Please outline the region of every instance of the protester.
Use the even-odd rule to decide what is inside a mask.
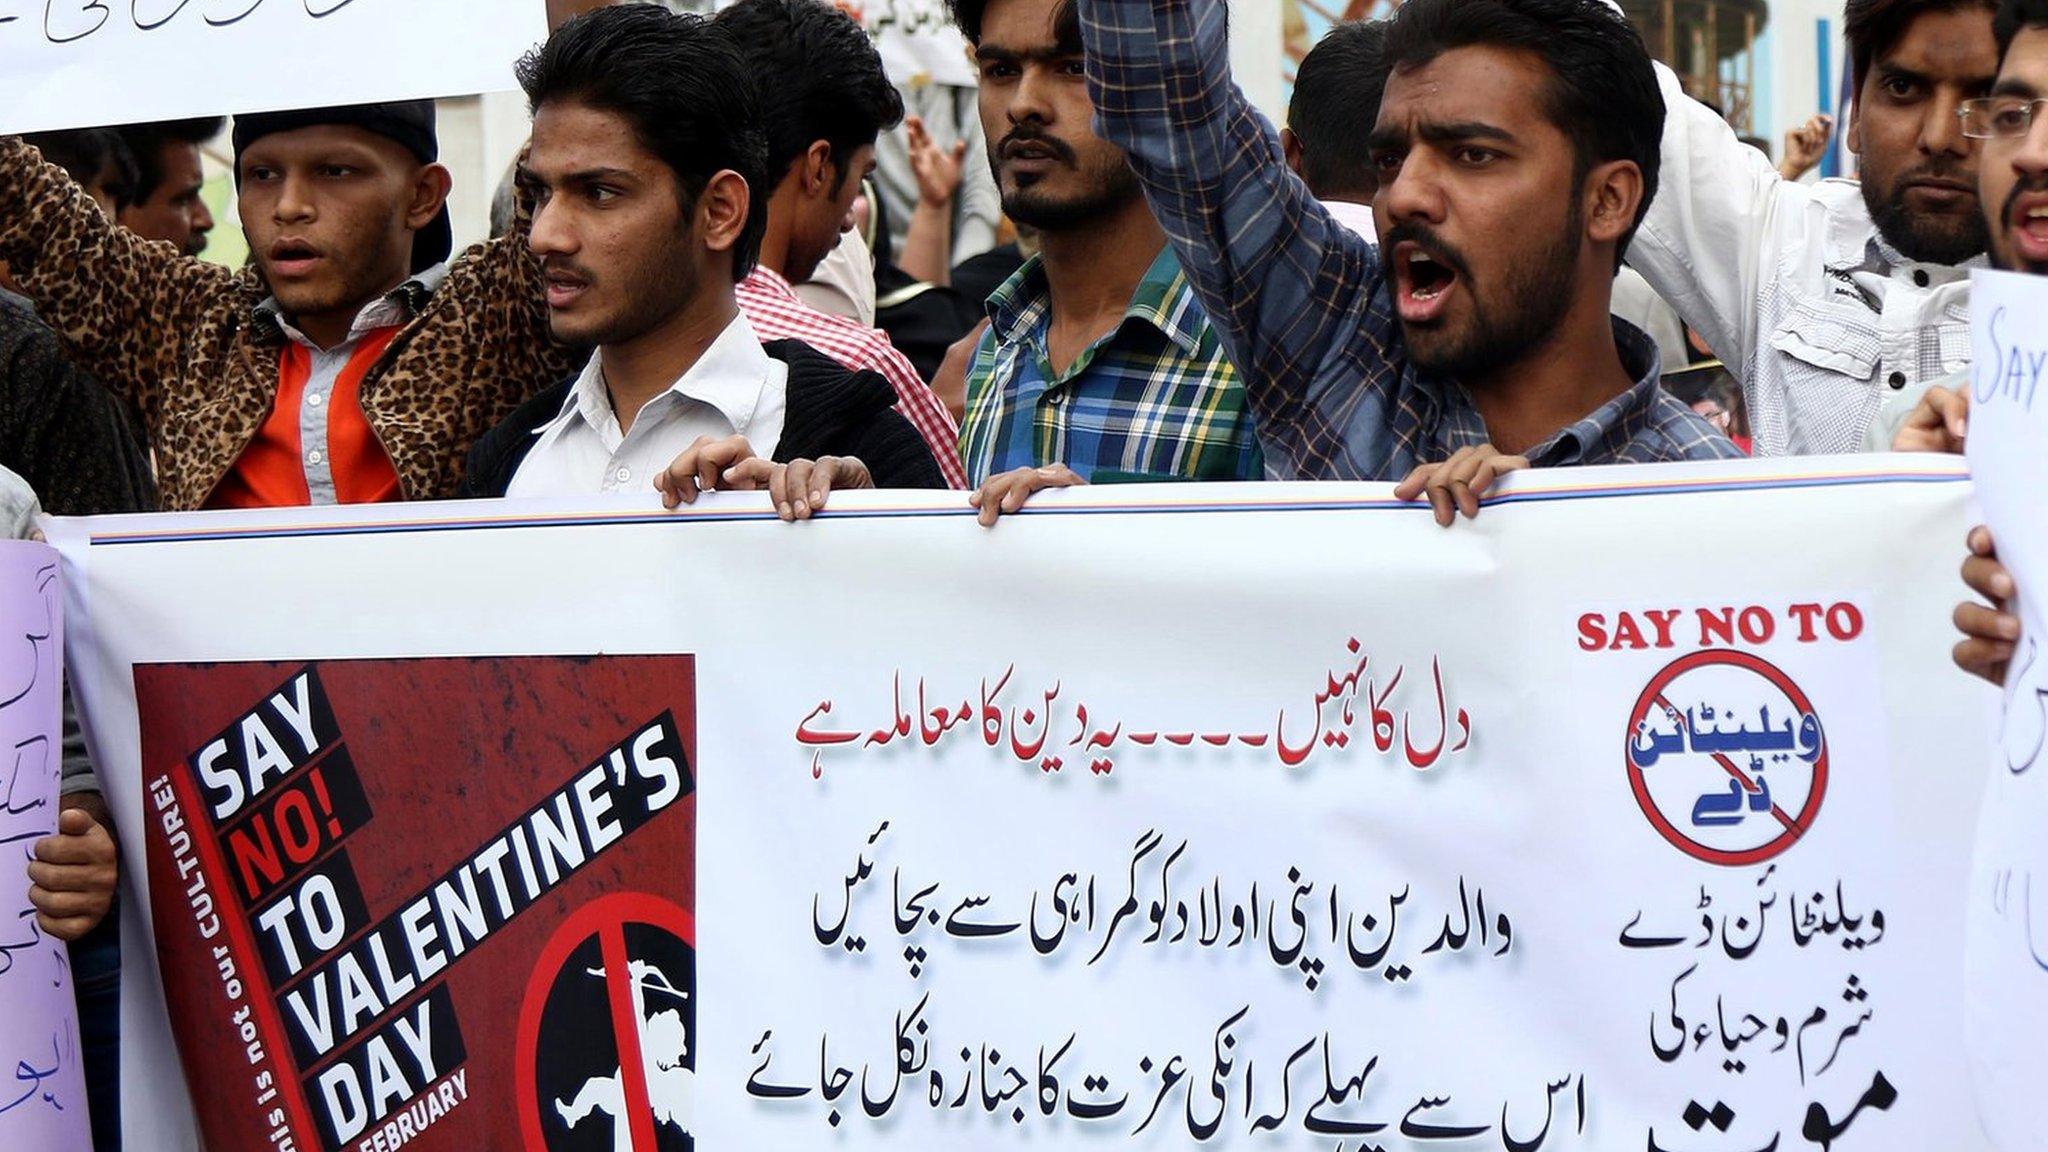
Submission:
[[[250,240],[253,267],[234,271],[180,256],[111,225],[69,178],[16,139],[0,141],[0,255],[76,361],[139,409],[155,456],[164,505],[173,510],[452,496],[470,443],[523,399],[569,371],[574,361],[549,341],[538,269],[518,238],[493,240],[448,267],[447,172],[438,165],[432,103],[420,102],[243,116],[234,125],[242,224]]]
[[[765,127],[769,194],[754,209],[765,218],[758,265],[738,285],[737,300],[761,340],[799,340],[851,370],[876,372],[888,380],[897,394],[897,409],[920,432],[952,487],[966,485],[957,455],[958,430],[950,414],[884,333],[818,310],[801,299],[791,285],[808,281],[850,228],[852,206],[873,166],[876,136],[902,119],[902,105],[866,32],[847,14],[818,0],[740,0],[714,19],[743,49],[751,75],[778,78],[761,86],[761,118]]]
[[[1998,61],[1991,30],[1991,0],[1849,0],[1844,18],[1857,96],[1847,123],[1846,143],[1859,157],[1861,182],[1788,183],[1765,157],[1742,145],[1721,118],[1683,95],[1675,75],[1659,69],[1669,113],[1663,140],[1664,184],[1627,258],[1692,325],[1745,385],[1759,456],[1856,450],[1887,392],[1904,390],[1962,368],[1968,350],[1967,269],[1984,250],[1984,230],[1975,186],[1976,142],[1963,135],[1958,107],[1989,89]]]
[[[1280,140],[1288,164],[1339,222],[1369,242],[1378,243],[1372,205],[1378,182],[1368,141],[1380,107],[1389,69],[1384,56],[1386,21],[1357,21],[1337,24],[1308,52],[1299,65]]]
[[[1393,66],[1372,145],[1380,183],[1375,208],[1385,255],[1337,223],[1285,164],[1275,135],[1228,80],[1224,7],[1216,0],[1081,0],[1090,87],[1105,134],[1122,145],[1245,377],[1270,473],[1281,478],[1402,479],[1403,496],[1428,495],[1442,520],[1454,504],[1471,514],[1490,480],[1511,467],[1723,458],[1738,454],[1728,440],[1658,387],[1659,358],[1643,334],[1609,316],[1614,269],[1657,183],[1662,108],[1648,56],[1635,29],[1595,0],[1409,0],[1390,22],[1385,52]]]
[[[134,157],[121,135],[112,129],[84,129],[33,134],[23,138],[41,152],[45,160],[62,168],[84,189],[110,218],[133,204],[141,174]]]
[[[118,130],[138,169],[135,187],[127,205],[120,210],[119,223],[146,239],[172,243],[185,255],[196,256],[204,251],[215,222],[201,195],[205,182],[201,146],[218,136],[224,122],[218,117],[127,126]]]
[[[763,346],[735,301],[734,286],[752,270],[765,227],[754,196],[768,189],[766,140],[748,62],[725,28],[649,5],[601,8],[564,24],[517,69],[534,114],[533,137],[522,171],[540,199],[529,241],[541,265],[551,328],[565,342],[597,348],[580,374],[536,395],[482,440],[472,452],[464,491],[472,495],[549,495],[647,490],[674,460],[678,478],[665,485],[672,501],[695,499],[698,461],[716,459],[702,487],[727,486],[722,474],[748,457],[858,456],[885,484],[942,488],[944,480],[924,440],[893,408],[896,393],[878,374],[850,371],[795,341]]]

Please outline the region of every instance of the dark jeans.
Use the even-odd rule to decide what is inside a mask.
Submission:
[[[120,967],[119,902],[93,932],[71,945],[70,953],[80,1025],[85,1075],[95,1152],[117,1152],[121,1147],[120,1124]]]

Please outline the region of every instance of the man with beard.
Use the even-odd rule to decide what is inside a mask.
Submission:
[[[1767,159],[1742,144],[1721,117],[1684,95],[1674,74],[1659,69],[1669,117],[1662,144],[1666,192],[1656,199],[1627,258],[1686,319],[1745,386],[1759,456],[1845,452],[1858,449],[1887,396],[1916,390],[1963,367],[1968,357],[1968,269],[1985,250],[1985,225],[1976,187],[1977,141],[1964,134],[1959,108],[1989,90],[1998,66],[1990,0],[1849,0],[1844,16],[1857,98],[1846,124],[1847,144],[1859,157],[1861,182],[1827,180],[1812,186],[1784,181]]]
[[[202,197],[204,178],[201,146],[218,135],[224,122],[218,117],[134,125],[117,129],[137,164],[138,176],[132,195],[120,209],[117,222],[146,239],[171,243],[187,256],[202,254],[215,223]]]
[[[763,345],[735,299],[735,285],[753,269],[765,227],[768,143],[747,60],[725,27],[649,4],[599,8],[564,24],[516,69],[534,115],[532,140],[520,174],[539,197],[529,242],[541,265],[551,330],[563,342],[596,349],[581,373],[538,394],[482,439],[469,457],[464,491],[470,495],[536,496],[663,491],[693,501],[701,464],[705,487],[751,487],[739,468],[799,457],[852,457],[891,487],[945,487],[929,445],[894,407],[898,397],[886,378],[852,370],[793,340]]]
[[[1182,480],[1256,480],[1263,472],[1244,389],[1164,234],[1148,208],[1124,153],[1092,131],[1093,108],[1083,77],[1081,28],[1071,0],[950,0],[953,16],[971,45],[980,75],[980,112],[1006,215],[1041,232],[1042,249],[988,299],[991,324],[976,349],[967,380],[961,452],[984,524],[1018,507],[1036,489],[1115,479]]]
[[[1080,0],[1090,88],[1105,136],[1122,145],[1245,379],[1270,473],[1283,478],[1401,479],[1405,498],[1427,494],[1444,523],[1455,508],[1476,514],[1479,494],[1503,471],[1515,467],[1723,458],[1738,454],[1726,438],[1658,388],[1659,360],[1647,337],[1608,315],[1618,259],[1656,187],[1663,109],[1647,53],[1632,26],[1597,0],[1409,0],[1390,21],[1385,51],[1392,68],[1371,145],[1377,174],[1378,251],[1335,221],[1287,166],[1276,135],[1229,80],[1222,0]]]

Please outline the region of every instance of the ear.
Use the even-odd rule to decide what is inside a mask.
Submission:
[[[795,167],[800,172],[800,189],[808,198],[821,198],[829,194],[835,183],[838,165],[834,162],[831,145],[827,141],[817,140],[810,145],[798,160]]]
[[[1860,115],[1861,95],[1860,89],[1851,98],[1844,125],[1844,143],[1849,152],[1860,157],[1863,151],[1861,140],[1861,119]]]
[[[447,168],[438,164],[430,164],[422,167],[414,182],[412,202],[408,208],[406,222],[408,227],[415,231],[425,228],[443,208],[452,188],[452,177]]]
[[[751,209],[749,189],[744,178],[736,172],[728,169],[716,173],[707,184],[696,205],[699,233],[708,248],[716,253],[733,250],[745,228]]]
[[[1302,173],[1300,140],[1291,128],[1282,127],[1280,134],[1285,163],[1297,176]]]
[[[1644,178],[1640,167],[1633,161],[1621,160],[1596,166],[1587,175],[1583,190],[1586,238],[1600,245],[1618,245],[1635,225],[1644,197]]]

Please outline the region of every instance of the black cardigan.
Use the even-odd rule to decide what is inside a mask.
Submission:
[[[774,459],[782,463],[825,456],[854,456],[866,464],[878,488],[946,488],[946,481],[925,440],[903,416],[893,410],[898,398],[888,380],[871,371],[852,371],[799,341],[772,341],[762,344],[769,356],[788,365],[785,421]],[[471,448],[460,493],[464,497],[503,497],[523,460],[536,442],[535,432],[559,415],[575,380],[555,385],[527,401]]]

